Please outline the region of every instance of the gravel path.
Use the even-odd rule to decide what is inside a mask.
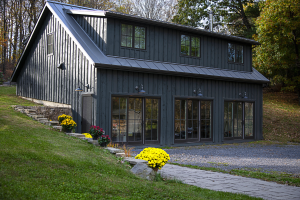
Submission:
[[[297,175],[300,175],[300,145],[265,145],[244,143],[242,144],[213,145],[182,147],[178,147],[171,149],[163,149],[169,154],[171,159],[170,162],[208,167],[214,167],[229,171],[232,169],[241,169],[258,170],[263,172],[276,171],[290,173]],[[142,149],[136,149],[133,154],[135,155],[139,153]]]

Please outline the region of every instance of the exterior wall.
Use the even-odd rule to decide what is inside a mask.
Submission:
[[[183,32],[178,30],[145,24],[140,24],[127,21],[122,21],[117,19],[107,18],[107,45],[106,54],[109,55],[157,61],[193,65],[226,69],[244,71],[252,71],[252,52],[251,45],[247,44],[236,43],[244,46],[244,64],[238,64],[228,63],[227,50],[229,42],[235,43],[235,42],[223,39],[206,36],[187,32]],[[120,27],[122,23],[132,24],[146,27],[146,50],[140,50],[132,48],[121,47],[120,43],[121,33]],[[200,37],[201,42],[201,57],[199,58],[184,56],[180,56],[180,38],[181,34],[189,34]]]
[[[261,84],[252,84],[233,82],[208,80],[202,79],[191,78],[143,73],[128,72],[103,69],[98,69],[97,71],[98,81],[98,90],[99,94],[97,105],[99,105],[97,109],[97,125],[101,126],[107,133],[111,134],[111,103],[112,95],[127,95],[149,97],[153,96],[161,98],[161,120],[160,139],[161,145],[170,145],[174,144],[174,102],[176,97],[197,98],[193,91],[195,89],[201,88],[203,94],[203,98],[198,98],[205,100],[209,99],[213,100],[213,122],[213,143],[222,143],[224,140],[223,133],[224,135],[224,100],[231,100],[244,101],[239,95],[240,92],[247,92],[248,101],[254,102],[254,122],[255,126],[254,133],[255,139],[262,139],[262,89]],[[141,84],[144,85],[145,94],[139,96],[134,87]]]
[[[107,36],[107,18],[95,17],[85,16],[77,15],[72,16],[74,17],[74,18],[77,22],[89,36],[94,42],[102,51],[105,55],[106,54]]]
[[[96,80],[95,73],[95,69],[91,62],[83,53],[80,48],[64,29],[63,27],[53,15],[49,14],[44,21],[43,25],[37,34],[33,46],[29,49],[30,51],[25,62],[21,64],[22,69],[19,75],[17,83],[17,95],[37,99],[71,105],[74,120],[77,124],[77,130],[81,130],[81,92],[75,92],[76,88],[80,87],[86,91],[84,85],[89,84],[92,89],[87,92],[91,92],[96,89],[95,84]],[[52,32],[54,35],[54,55],[47,55],[47,34]],[[57,66],[64,61],[64,69],[58,69]]]

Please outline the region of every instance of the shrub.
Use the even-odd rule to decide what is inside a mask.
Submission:
[[[157,148],[147,147],[149,148],[146,148],[135,157],[137,159],[147,160],[148,162],[148,166],[152,168],[156,168],[161,169],[170,159],[169,154],[167,154],[164,150]]]

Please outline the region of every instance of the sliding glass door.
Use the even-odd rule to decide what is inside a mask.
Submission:
[[[159,115],[160,99],[148,98],[143,98],[139,97],[135,98],[123,97],[112,97],[112,138],[113,142],[123,142],[135,144],[142,144],[159,143]]]
[[[179,99],[175,99],[175,125],[174,129],[175,131],[174,135],[175,139],[175,142],[194,142],[202,140],[212,140],[212,101],[191,100]]]
[[[254,103],[250,102],[225,102],[224,107],[224,137],[228,139],[233,138],[237,138],[243,139],[249,137],[253,137],[254,126],[253,125],[253,109]]]

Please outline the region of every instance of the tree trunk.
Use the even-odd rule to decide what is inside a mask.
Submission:
[[[252,27],[251,26],[248,20],[248,19],[245,14],[242,2],[240,1],[242,0],[238,0],[239,7],[241,11],[240,13],[242,17],[243,22],[247,29],[247,30],[251,30]]]

